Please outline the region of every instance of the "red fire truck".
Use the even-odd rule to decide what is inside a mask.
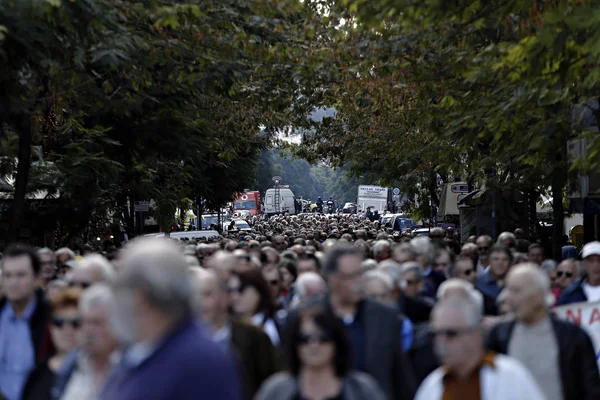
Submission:
[[[253,215],[257,215],[261,214],[261,205],[260,192],[256,191],[245,191],[244,193],[238,194],[234,196],[233,207],[233,211],[240,211],[245,210],[249,211]]]

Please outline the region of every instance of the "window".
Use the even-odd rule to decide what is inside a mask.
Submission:
[[[234,206],[235,210],[248,210],[255,209],[256,207],[256,202],[253,200],[247,200],[245,201],[235,201]]]

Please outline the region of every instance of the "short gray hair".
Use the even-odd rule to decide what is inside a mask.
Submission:
[[[382,271],[378,270],[371,270],[363,274],[363,279],[364,277],[365,282],[373,280],[377,280],[381,282],[385,285],[388,292],[392,292],[394,288],[394,281],[389,275]]]
[[[474,287],[471,283],[463,279],[457,278],[450,278],[442,283],[438,288],[436,296],[438,300],[442,300],[446,298],[449,291],[453,289],[463,290],[465,296],[470,297],[483,311],[484,303],[483,295],[477,290]]]
[[[372,248],[373,255],[376,259],[379,254],[380,254],[387,248],[391,248],[391,244],[386,240],[379,240],[374,243],[374,244]]]
[[[100,306],[105,306],[109,308],[113,303],[114,299],[114,294],[110,287],[106,284],[102,283],[98,283],[93,285],[84,291],[79,302],[79,308],[82,313],[88,312],[91,309]]]
[[[364,271],[369,271],[374,269],[377,268],[377,264],[376,260],[370,259],[363,260],[361,264],[361,268],[362,267]]]
[[[516,238],[514,234],[510,232],[503,232],[498,236],[497,243],[498,244],[504,244],[503,242],[506,240],[511,240],[516,246]]]
[[[416,256],[424,256],[428,265],[433,264],[435,255],[435,250],[433,245],[428,237],[424,236],[419,236],[412,239],[410,243],[412,249]]]
[[[56,264],[57,258],[57,257],[54,251],[47,247],[43,247],[45,248],[42,248],[37,251],[39,256],[44,255],[51,255],[53,263]],[[1,260],[1,255],[0,258]]]
[[[481,322],[483,317],[482,308],[471,296],[459,297],[454,297],[454,296],[438,302],[432,312],[432,316],[438,313],[442,313],[448,309],[454,309],[462,311],[462,312],[465,317],[468,327],[476,328],[481,326]]]
[[[322,285],[325,289],[327,286],[323,278],[318,274],[314,272],[306,272],[299,275],[294,285],[296,292],[301,300],[306,298],[306,291],[307,293],[306,287],[310,284],[317,284]]]
[[[406,284],[403,273],[402,267],[396,262],[392,260],[385,260],[379,264],[377,270],[386,273],[390,277],[397,288],[401,289],[405,288]]]
[[[193,285],[189,276],[189,267],[178,245],[167,239],[152,239],[143,238],[134,240],[123,254],[122,264],[123,268],[116,282],[116,287],[128,290],[139,290],[151,306],[164,315],[172,317],[176,320],[184,319],[192,314]]]
[[[79,260],[76,268],[96,267],[100,270],[103,281],[110,284],[113,280],[115,275],[115,270],[112,264],[103,256],[99,254],[92,254],[85,256],[80,260]]]
[[[401,265],[403,277],[408,273],[415,273],[417,278],[419,282],[423,280],[423,272],[420,264],[416,262],[412,261],[404,263]]]

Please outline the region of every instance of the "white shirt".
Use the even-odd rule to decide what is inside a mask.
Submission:
[[[583,290],[587,298],[588,303],[589,302],[595,302],[600,301],[600,286],[592,286],[588,284],[588,283],[584,281],[582,285]]]
[[[273,319],[269,318],[265,320],[264,314],[260,313],[252,316],[252,324],[263,329],[263,331],[270,337],[271,341],[274,346],[278,346],[280,343],[280,339],[279,334],[277,328]]]

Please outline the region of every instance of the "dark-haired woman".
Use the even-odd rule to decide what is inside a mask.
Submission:
[[[306,309],[301,312],[301,318],[296,319],[290,329],[290,336],[286,342],[286,355],[288,359],[289,372],[277,374],[266,381],[257,395],[255,400],[384,400],[385,396],[373,378],[363,373],[350,371],[351,363],[351,347],[342,325],[333,315],[320,309]]]
[[[279,323],[276,319],[275,307],[268,284],[259,269],[249,271],[237,273],[230,278],[228,285],[229,292],[231,293],[234,314],[240,319],[261,328],[269,337],[274,346],[279,346],[280,342]]]

